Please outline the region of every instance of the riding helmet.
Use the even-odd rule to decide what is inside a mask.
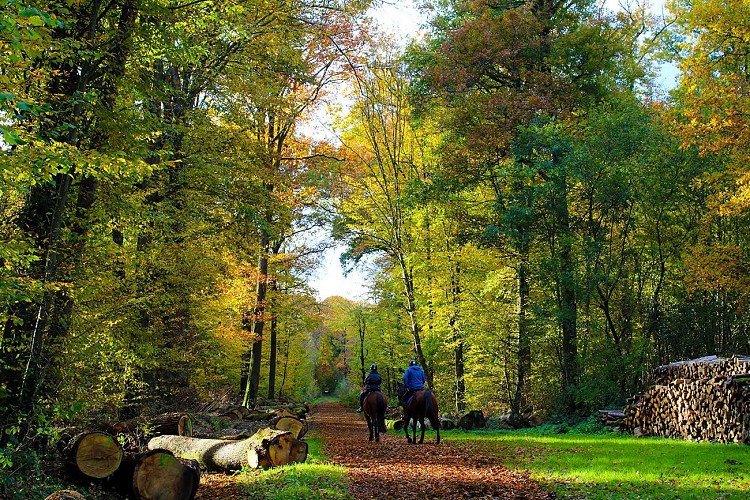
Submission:
[[[376,364],[372,364],[370,368],[370,370],[374,372],[377,371],[377,366]]]
[[[409,365],[412,366],[417,365],[417,361],[413,359],[411,361],[410,359]]]

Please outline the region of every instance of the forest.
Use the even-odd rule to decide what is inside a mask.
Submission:
[[[265,399],[309,400],[324,394],[356,395],[371,364],[376,362],[390,394],[410,359],[417,359],[448,415],[476,409],[523,424],[531,419],[584,418],[602,408],[618,407],[648,386],[653,368],[676,360],[750,353],[750,171],[750,4],[741,0],[670,0],[664,8],[629,0],[614,9],[594,0],[439,0],[422,5],[427,24],[409,43],[383,35],[371,17],[372,0],[0,0],[0,471],[14,468],[60,425],[198,408],[207,401],[233,399],[250,408]],[[309,283],[326,250],[343,246],[342,267],[368,275],[371,288],[366,301],[334,296],[321,301]],[[662,88],[658,76],[665,65],[679,71],[674,88]]]

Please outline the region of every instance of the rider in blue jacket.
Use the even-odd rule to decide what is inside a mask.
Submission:
[[[409,366],[404,373],[403,378],[403,384],[406,391],[402,399],[402,403],[405,404],[413,393],[415,391],[424,389],[425,381],[426,381],[423,369],[418,365],[416,360],[412,359],[409,363]]]

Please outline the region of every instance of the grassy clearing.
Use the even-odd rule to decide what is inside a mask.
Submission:
[[[480,447],[484,453],[496,455],[509,468],[531,472],[532,478],[562,497],[601,499],[650,499],[655,498],[686,499],[731,499],[748,498],[750,489],[750,447],[743,445],[726,445],[651,438],[638,439],[617,433],[583,433],[574,429],[561,434],[559,427],[548,426],[525,431],[465,432],[450,431],[444,433],[446,440]]]
[[[315,435],[307,438],[308,447],[308,456],[305,463],[280,467],[262,471],[244,471],[242,481],[248,492],[248,498],[263,500],[301,500],[314,499],[347,500],[351,498],[347,492],[345,477],[345,468],[328,464],[328,459],[323,452],[323,440]]]

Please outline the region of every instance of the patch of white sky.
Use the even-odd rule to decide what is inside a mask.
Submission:
[[[341,296],[357,302],[364,302],[370,299],[375,268],[371,263],[365,262],[345,272],[339,260],[345,249],[342,244],[336,244],[323,253],[320,265],[309,281],[310,286],[316,290],[318,301],[333,296]],[[405,46],[418,35],[425,25],[426,17],[419,7],[420,2],[412,0],[380,1],[369,13],[374,20],[381,32],[392,37],[397,44]],[[306,132],[313,137],[331,139],[336,137],[332,129],[329,117],[333,115],[330,109],[312,117],[312,123],[306,128]],[[673,65],[663,65],[657,80],[661,86],[667,89],[674,87],[676,83],[677,71]],[[665,0],[653,0],[651,8],[653,13],[662,17],[668,17],[664,7]],[[604,0],[604,8],[615,11],[622,9],[627,4],[621,0]],[[329,237],[323,232],[317,232],[313,238],[323,239]]]

